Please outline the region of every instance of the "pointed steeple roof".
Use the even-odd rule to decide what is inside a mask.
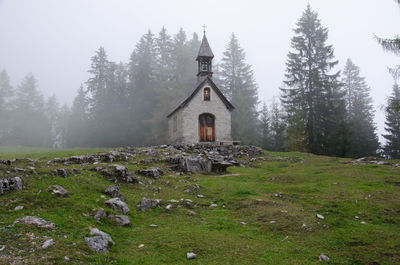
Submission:
[[[211,49],[205,34],[204,33],[202,41],[197,58],[196,60],[200,59],[198,58],[201,57],[206,57],[213,58],[214,56],[214,55]]]

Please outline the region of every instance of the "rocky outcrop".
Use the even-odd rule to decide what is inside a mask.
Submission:
[[[138,207],[143,211],[145,211],[157,207],[161,200],[157,199],[149,199],[145,197],[144,196],[138,205]]]
[[[125,197],[121,194],[120,189],[118,185],[111,185],[103,192],[113,198],[118,198],[122,201],[125,201]]]
[[[118,198],[113,198],[105,202],[106,205],[110,207],[114,210],[124,214],[128,213],[130,210],[125,202],[124,202]]]
[[[52,192],[52,194],[57,196],[60,197],[67,197],[68,195],[68,193],[62,186],[58,185],[51,185],[53,186],[49,187]]]
[[[5,191],[22,190],[23,186],[23,183],[21,178],[19,177],[12,177],[10,178],[6,178],[0,179],[0,195],[4,193]]]
[[[18,218],[13,222],[15,223],[31,225],[35,225],[42,228],[47,229],[55,229],[55,224],[49,221],[47,221],[39,217],[33,216],[27,216],[19,218]]]
[[[159,178],[163,173],[163,171],[159,168],[150,168],[152,169],[147,169],[137,170],[136,173],[138,174],[152,178]]]

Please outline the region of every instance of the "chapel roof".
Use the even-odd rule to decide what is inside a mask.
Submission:
[[[208,83],[229,110],[231,111],[235,108],[234,107],[223,94],[218,88],[209,76],[207,76],[200,82],[199,83],[196,88],[191,95],[188,96],[182,103],[178,105],[178,107],[173,110],[167,117],[169,118],[170,117],[177,111],[181,108],[185,107],[193,98],[196,95],[206,82],[208,82]]]
[[[200,46],[199,52],[196,60],[200,59],[198,58],[201,57],[208,57],[213,58],[214,56],[214,55],[211,49],[205,34],[203,36],[202,42]]]

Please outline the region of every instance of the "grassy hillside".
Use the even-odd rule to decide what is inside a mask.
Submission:
[[[400,187],[395,183],[400,181],[400,168],[382,165],[352,165],[349,160],[298,153],[264,153],[265,161],[257,160],[245,167],[231,167],[225,175],[179,173],[165,170],[166,164],[147,165],[139,162],[145,156],[138,156],[133,160],[116,163],[127,166],[132,173],[141,168],[159,166],[164,169],[165,174],[151,183],[146,180],[145,185],[120,183],[121,190],[131,211],[127,214],[133,224],[129,227],[117,227],[109,220],[94,221],[92,214],[95,209],[103,208],[110,213],[118,214],[103,203],[110,198],[102,193],[111,183],[98,173],[88,170],[94,165],[73,165],[46,164],[51,158],[96,152],[100,150],[69,150],[57,152],[46,150],[15,150],[2,148],[0,152],[0,159],[15,157],[29,157],[33,159],[37,174],[6,173],[15,167],[27,169],[30,161],[18,160],[10,166],[0,165],[0,177],[21,176],[25,186],[23,190],[8,192],[0,196],[0,250],[0,264],[227,264],[400,264]],[[94,226],[111,235],[116,244],[109,248],[110,254],[97,254],[89,249],[83,237],[89,236],[89,226]],[[12,225],[15,219],[27,215],[37,216],[56,223],[56,229],[52,231],[21,224]],[[142,197],[162,199],[161,206],[153,210],[141,211],[136,206]],[[81,173],[62,178],[50,174],[56,168],[79,169]],[[56,197],[49,192],[48,187],[55,184],[63,186],[69,193],[69,197],[63,198]],[[182,198],[194,201],[189,205],[183,203],[169,210],[165,209],[168,200]],[[46,238],[54,238],[55,244],[46,249],[40,249]],[[329,262],[320,262],[317,258],[323,253],[331,258]],[[195,252],[198,257],[192,260],[186,259],[186,252]],[[15,206],[24,206],[24,210],[14,211]],[[316,218],[316,213],[324,216],[324,220]],[[195,184],[200,185],[200,190],[195,190]],[[209,207],[214,202],[218,207]],[[150,224],[159,225],[155,229]],[[205,196],[199,199],[198,194]]]

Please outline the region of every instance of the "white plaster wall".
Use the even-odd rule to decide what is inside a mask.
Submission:
[[[168,142],[171,144],[181,143],[183,140],[183,128],[182,113],[182,109],[178,109],[173,115],[168,118]],[[174,129],[174,117],[177,117],[177,129],[175,132]]]
[[[182,139],[184,143],[199,143],[199,124],[198,120],[200,114],[207,113],[212,113],[215,117],[215,142],[224,141],[232,141],[231,132],[231,113],[223,102],[218,96],[207,81],[205,84],[186,106],[182,110],[182,120],[183,132]],[[210,87],[211,95],[210,101],[203,101],[203,91],[204,87]]]

